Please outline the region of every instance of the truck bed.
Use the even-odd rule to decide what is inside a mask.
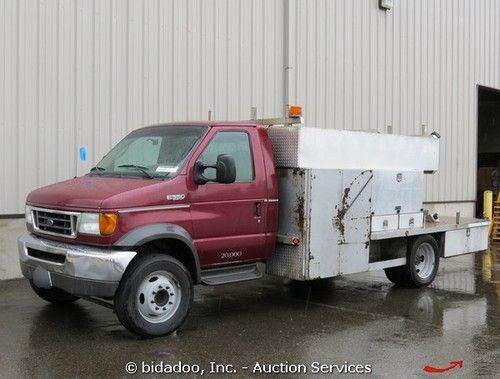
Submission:
[[[401,229],[382,231],[371,232],[371,240],[379,240],[393,238],[416,235],[429,234],[471,228],[489,226],[489,220],[470,218],[460,218],[460,223],[456,225],[456,219],[453,217],[440,217],[440,222],[436,223],[432,222],[425,222],[424,227],[420,228]]]

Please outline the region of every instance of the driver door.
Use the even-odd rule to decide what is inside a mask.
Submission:
[[[194,184],[193,169],[190,170],[189,181],[194,187],[190,194],[191,214],[192,214],[194,237],[202,266],[219,265],[258,260],[262,256],[266,238],[266,208],[267,204],[264,200],[267,192],[262,152],[255,128],[240,128],[229,130],[214,128],[208,141],[200,150],[190,166],[194,167],[194,162],[200,160],[207,164],[215,164],[218,154],[229,154],[234,158],[236,169],[236,179],[234,183],[226,184],[211,182],[201,185]],[[209,179],[216,179],[215,169],[209,168],[204,171],[204,176]]]

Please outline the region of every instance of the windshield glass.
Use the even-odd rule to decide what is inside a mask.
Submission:
[[[115,175],[122,176],[134,176],[154,178],[174,177],[190,152],[208,128],[201,126],[160,126],[140,129],[129,134],[121,141],[91,170],[91,174],[111,176]]]

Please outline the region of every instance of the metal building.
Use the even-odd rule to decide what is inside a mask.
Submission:
[[[368,129],[405,134],[440,131],[442,142],[439,173],[428,177],[426,196],[428,207],[445,213],[458,211],[471,216],[475,209],[477,177],[480,92],[487,99],[489,115],[484,123],[487,136],[500,122],[500,94],[490,89],[500,89],[500,0],[393,0],[391,9],[380,9],[379,0],[278,0],[274,1],[256,0],[228,1],[216,0],[1,0],[0,5],[0,173],[2,180],[0,195],[0,250],[12,248],[11,229],[21,230],[22,221],[4,217],[23,214],[25,195],[34,188],[87,172],[109,148],[128,132],[143,125],[166,121],[206,118],[210,109],[217,119],[248,119],[251,107],[257,107],[259,117],[281,115],[286,104],[296,103],[304,105],[306,124],[322,128]],[[79,160],[79,147],[87,147],[87,161]],[[489,154],[500,154],[500,133],[496,150]],[[0,259],[0,278],[4,265]]]

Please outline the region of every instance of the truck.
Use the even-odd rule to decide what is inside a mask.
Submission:
[[[425,175],[437,171],[439,163],[439,134],[408,136],[374,132],[341,130],[304,126],[300,107],[293,106],[286,117],[233,122],[219,121],[182,122],[155,125],[134,130],[116,145],[85,175],[34,190],[27,196],[25,217],[28,232],[17,239],[21,269],[36,294],[46,301],[58,304],[70,303],[82,298],[112,308],[125,328],[146,338],[170,334],[182,325],[192,307],[194,285],[220,285],[261,278],[263,269],[268,274],[299,281],[313,281],[373,270],[384,270],[388,279],[396,285],[410,287],[428,286],[436,277],[440,259],[485,250],[488,243],[488,220],[456,217],[434,220],[424,209]]]

